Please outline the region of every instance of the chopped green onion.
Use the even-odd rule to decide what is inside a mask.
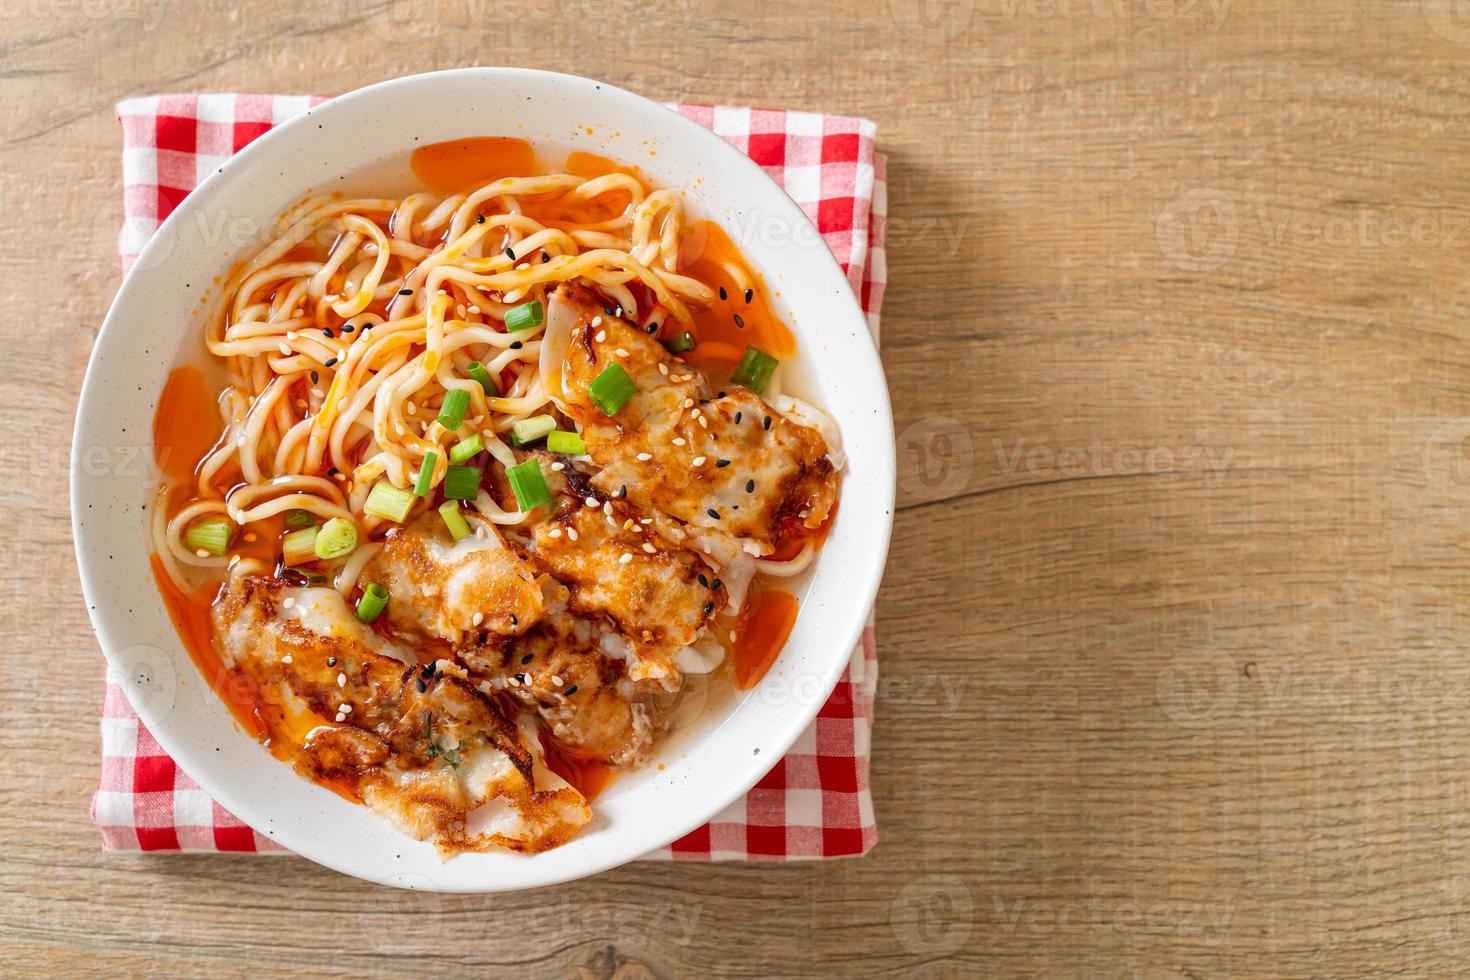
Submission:
[[[779,362],[776,358],[754,346],[747,346],[738,368],[731,379],[733,383],[741,384],[758,394],[763,392]]]
[[[567,455],[582,455],[586,453],[585,444],[579,434],[573,432],[559,431],[553,431],[547,435],[546,447],[550,452]]]
[[[327,581],[326,576],[316,571],[302,567],[287,567],[283,569],[283,578],[298,577],[309,585],[321,585]]]
[[[193,552],[204,551],[213,556],[224,556],[233,534],[232,523],[222,517],[209,517],[196,522],[189,527],[185,534],[185,543]]]
[[[286,529],[297,529],[316,525],[317,517],[309,511],[302,509],[293,509],[286,512],[284,520]]]
[[[366,586],[356,608],[356,614],[362,622],[370,624],[376,621],[385,609],[388,603],[389,595],[388,590],[378,583],[374,582]]]
[[[303,562],[313,561],[317,559],[315,543],[319,530],[315,527],[308,527],[287,533],[282,542],[283,559],[286,565],[297,565]]]
[[[605,368],[587,388],[588,397],[608,416],[614,416],[637,391],[637,387],[627,372],[621,365],[614,363]]]
[[[461,389],[452,389],[445,394],[437,420],[446,429],[450,431],[457,430],[462,423],[469,405],[469,397],[468,392]]]
[[[415,495],[421,497],[427,497],[431,492],[434,480],[434,474],[438,457],[436,452],[428,451],[425,455],[418,472],[413,489]]]
[[[551,496],[538,460],[531,459],[506,469],[506,474],[521,510],[526,512],[551,502]]]
[[[459,464],[464,462],[482,451],[484,446],[481,436],[477,433],[472,433],[468,436],[463,438],[450,449],[449,458],[452,463]]]
[[[470,526],[460,511],[458,503],[454,501],[447,501],[437,509],[453,540],[460,541],[470,536],[471,532]]]
[[[555,419],[549,415],[538,415],[516,422],[512,428],[511,446],[520,447],[540,439],[556,429],[557,424]]]
[[[470,378],[480,384],[486,395],[492,397],[499,397],[500,391],[497,382],[480,362],[474,361],[469,364],[466,371]]]
[[[403,522],[412,507],[415,497],[408,491],[396,487],[386,479],[380,479],[372,488],[364,504],[364,512],[373,516],[399,523]]]
[[[450,465],[447,470],[443,486],[444,497],[454,500],[472,500],[477,497],[480,487],[481,471],[475,467]]]
[[[543,322],[543,309],[540,300],[533,300],[507,310],[504,319],[507,332],[515,332],[539,327]]]
[[[692,332],[685,331],[664,342],[665,348],[672,354],[679,354],[692,350],[697,345]]]
[[[358,531],[352,521],[341,518],[332,518],[325,523],[317,535],[314,546],[316,556],[324,560],[330,560],[343,557],[356,550],[358,543]]]

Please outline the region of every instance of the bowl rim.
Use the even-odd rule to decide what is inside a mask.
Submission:
[[[892,529],[896,466],[890,398],[878,353],[864,313],[844,274],[810,219],[787,193],[750,158],[706,127],[651,99],[607,83],[563,73],[511,67],[463,67],[403,76],[365,86],[326,100],[268,130],[229,158],[230,170],[251,166],[275,150],[302,139],[321,117],[396,90],[435,84],[436,79],[472,77],[504,82],[513,79],[538,79],[556,84],[590,84],[639,112],[661,114],[662,122],[748,180],[775,192],[770,201],[794,227],[823,241],[826,264],[843,285],[832,320],[862,324],[859,359],[870,361],[877,383],[869,393],[873,414],[870,424],[888,436],[880,441],[881,454],[866,460],[882,478],[877,487],[884,518],[862,532],[876,541],[867,566],[843,571],[841,582],[848,624],[819,675],[820,696],[796,710],[778,737],[768,742],[765,762],[750,765],[743,777],[731,781],[722,795],[690,808],[675,833],[665,833],[637,848],[610,848],[614,855],[561,874],[536,875],[534,855],[527,858],[525,878],[503,886],[489,881],[484,888],[430,885],[433,890],[468,892],[515,890],[545,886],[596,874],[637,859],[688,834],[740,799],[784,757],[799,737],[810,726],[847,669],[851,652],[859,640],[883,575]],[[72,536],[82,590],[97,639],[112,672],[122,669],[116,658],[122,613],[112,608],[103,572],[89,555],[88,536],[81,517],[93,492],[81,469],[86,421],[107,407],[99,404],[99,354],[116,335],[144,282],[168,269],[158,254],[172,247],[176,228],[207,207],[226,170],[221,166],[204,177],[154,232],[118,288],[94,342],[79,397],[69,467]],[[246,799],[242,789],[208,764],[206,754],[171,728],[152,700],[139,704],[128,684],[119,684],[142,721],[161,746],[208,795],[232,813],[257,813],[261,806]],[[350,876],[398,887],[414,887],[392,870],[349,865],[311,852],[310,842],[277,827],[271,838],[297,855]]]

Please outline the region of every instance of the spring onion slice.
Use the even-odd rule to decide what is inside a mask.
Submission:
[[[233,534],[233,528],[230,522],[222,517],[209,517],[195,522],[186,531],[184,537],[185,544],[194,552],[203,551],[215,556],[224,556]]]
[[[763,393],[779,361],[768,353],[753,346],[747,346],[738,368],[730,380],[734,383],[741,384],[758,394]]]
[[[434,475],[438,457],[436,452],[428,451],[425,455],[418,472],[413,489],[415,496],[426,497],[430,494],[434,480]]]
[[[678,354],[693,350],[696,345],[695,338],[691,332],[685,331],[664,342],[665,348],[672,354]]]
[[[447,430],[452,431],[457,430],[462,423],[469,405],[469,393],[461,389],[452,389],[445,394],[437,420]]]
[[[518,421],[513,425],[511,442],[512,446],[519,447],[543,438],[556,429],[557,424],[555,419],[549,415],[537,415]]]
[[[480,485],[481,471],[475,467],[450,465],[447,470],[443,486],[444,496],[452,500],[472,500],[477,497]]]
[[[516,332],[535,328],[540,326],[544,320],[542,304],[539,300],[532,300],[526,303],[513,307],[506,311],[504,320],[507,332]]]
[[[495,380],[484,366],[477,360],[467,365],[466,372],[470,378],[480,384],[486,396],[498,397],[500,393],[499,387]]]
[[[284,562],[287,566],[297,565],[303,562],[314,561],[317,557],[315,542],[319,531],[315,526],[296,530],[289,533],[282,539],[282,550]]]
[[[453,540],[457,542],[469,537],[471,533],[470,527],[460,510],[459,505],[455,500],[447,501],[438,508],[438,512]]]
[[[621,365],[614,363],[605,368],[587,388],[588,396],[606,416],[614,416],[637,391],[637,387],[627,372]]]
[[[506,474],[521,510],[528,511],[551,502],[551,495],[538,461],[533,458],[506,469]]]
[[[553,431],[547,435],[546,447],[550,452],[567,455],[584,455],[587,449],[584,442],[578,433],[562,431]]]
[[[285,528],[292,530],[315,525],[317,520],[313,513],[300,508],[287,511],[284,517]]]
[[[317,534],[314,545],[316,557],[325,560],[330,560],[343,557],[355,551],[359,541],[357,529],[351,521],[341,518],[332,518],[325,523]]]
[[[412,507],[415,497],[411,492],[395,487],[386,479],[380,479],[373,487],[364,504],[364,512],[373,516],[399,523],[403,522]]]
[[[484,450],[483,441],[479,433],[473,433],[463,438],[450,449],[449,456],[451,463],[460,464]]]
[[[356,608],[356,614],[362,622],[370,624],[376,621],[385,609],[389,598],[389,593],[381,584],[374,582],[366,586]]]
[[[304,567],[287,567],[283,569],[282,575],[288,582],[294,578],[298,578],[303,581],[309,586],[320,585],[326,583],[326,577],[320,573]]]

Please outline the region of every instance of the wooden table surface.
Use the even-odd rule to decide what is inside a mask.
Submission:
[[[164,0],[2,0],[0,7],[0,194],[9,367],[0,412],[5,563],[0,618],[11,678],[0,697],[0,972],[460,974],[604,976],[1031,973],[1181,975],[1463,971],[1470,940],[1470,344],[1470,24],[1449,0],[945,0],[775,4],[754,0],[545,0],[198,4]],[[865,860],[798,866],[628,866],[579,883],[506,897],[420,896],[373,888],[294,858],[104,856],[88,816],[104,670],[73,570],[65,465],[84,359],[119,278],[113,244],[120,186],[117,99],[161,91],[341,91],[400,74],[467,64],[519,64],[595,76],[657,98],[832,110],[874,117],[890,162],[892,222],[884,349],[901,457],[900,503],[878,616],[882,668],[872,774],[882,842]]]

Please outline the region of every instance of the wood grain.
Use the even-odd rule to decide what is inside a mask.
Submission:
[[[1470,944],[1470,536],[1463,521],[1470,498],[1470,301],[1464,273],[1470,240],[1470,27],[1446,0],[1281,3],[1253,0],[977,0],[772,4],[751,0],[547,0],[206,4],[144,0],[21,0],[0,5],[0,217],[6,244],[7,376],[0,411],[5,568],[0,584],[0,632],[12,669],[0,701],[0,959],[8,973],[361,974],[645,975],[1411,973],[1462,971]],[[118,98],[162,91],[336,91],[427,68],[499,62],[576,71],[660,98],[835,110],[875,117],[891,172],[891,278],[884,346],[904,469],[891,559],[878,609],[882,669],[873,774],[882,842],[866,860],[797,867],[636,865],[572,884],[500,899],[409,895],[372,888],[295,859],[103,856],[89,818],[103,671],[72,566],[65,476],[74,398],[97,325],[117,284]]]

